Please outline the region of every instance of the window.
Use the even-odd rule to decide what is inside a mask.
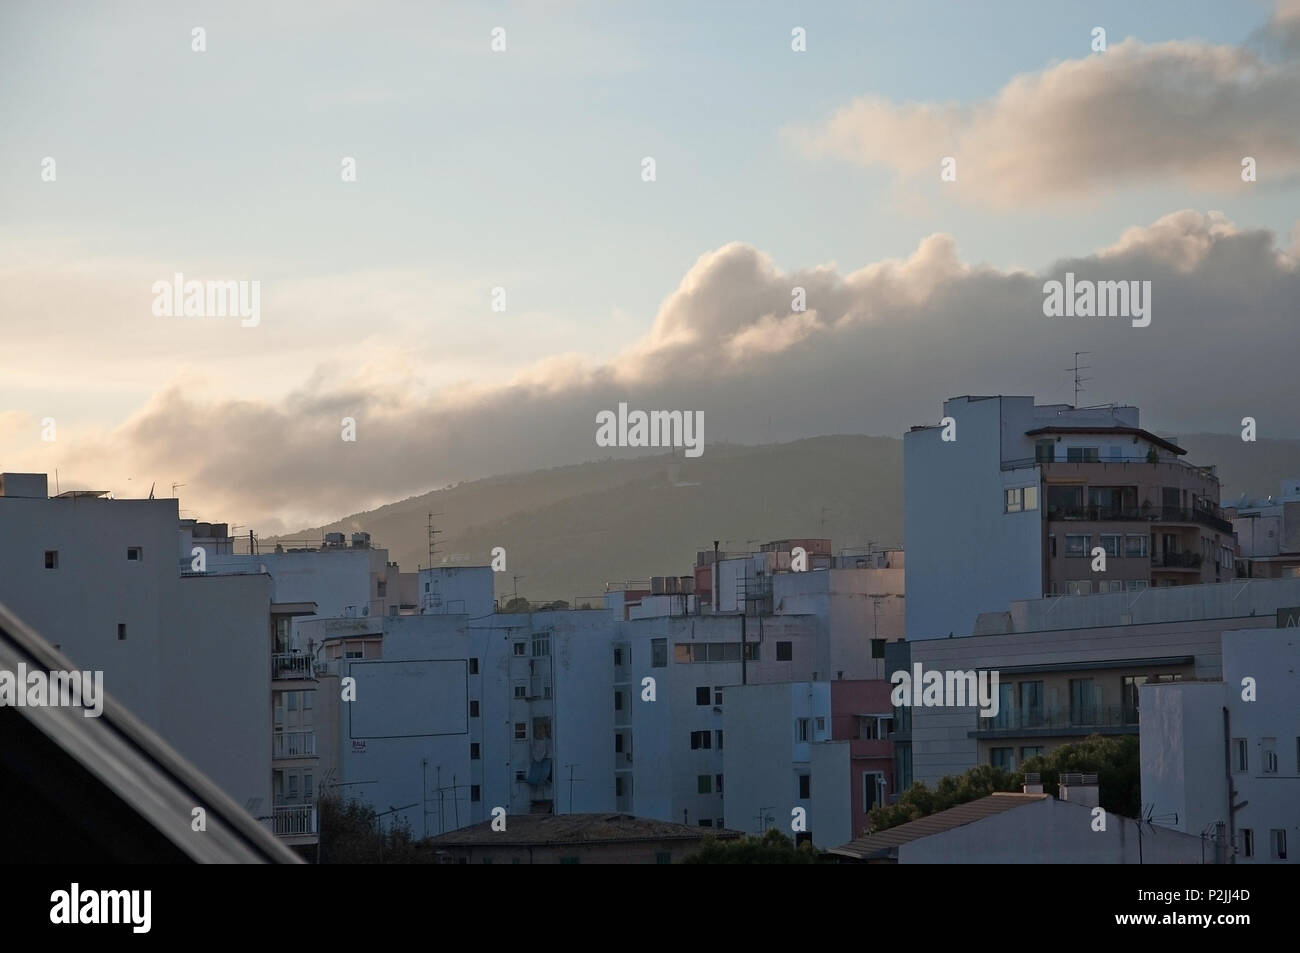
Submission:
[[[518,783],[524,783],[526,780],[525,772],[522,770],[517,770],[515,773],[515,781]]]
[[[698,822],[698,826],[702,828],[712,828],[713,824],[712,819],[700,819]]]
[[[621,711],[623,708],[623,694],[617,690],[614,694],[614,707],[615,711]]]
[[[674,661],[679,663],[686,662],[693,662],[692,646],[688,643],[676,643],[674,646]]]
[[[760,661],[760,647],[758,643],[746,643],[746,661]]]
[[[297,774],[289,774],[287,778],[288,784],[288,798],[291,800],[297,800],[298,794],[299,779]]]
[[[810,774],[802,774],[798,776],[799,799],[806,799],[810,798]]]
[[[313,775],[309,772],[305,772],[303,778],[303,795],[305,800],[310,801],[314,799],[313,794],[314,787],[313,784]]]
[[[1050,439],[1036,441],[1035,448],[1035,463],[1050,463],[1055,461],[1055,441]]]
[[[616,733],[614,737],[614,749],[616,754],[624,752],[624,736],[620,733]]]
[[[1097,687],[1094,679],[1090,678],[1069,679],[1071,698],[1071,724],[1088,726],[1097,724]]]
[[[1131,558],[1146,558],[1148,550],[1148,537],[1144,535],[1128,534],[1125,540],[1125,556]]]
[[[863,771],[862,776],[862,791],[863,811],[867,812],[884,803],[884,776],[878,772]]]
[[[696,688],[696,706],[706,706],[710,704],[710,688],[707,686],[701,686]]]
[[[514,740],[526,740],[527,736],[527,724],[519,721],[514,724]]]
[[[1286,829],[1272,829],[1270,832],[1270,842],[1272,854],[1272,858],[1276,860],[1286,860],[1287,856],[1286,833]]]
[[[712,794],[712,775],[705,774],[697,776],[697,794]]]
[[[711,733],[706,729],[701,731],[694,731],[690,732],[691,750],[708,749],[711,747]]]
[[[624,793],[624,778],[621,776],[615,776],[615,793],[616,797],[622,797]]]
[[[651,639],[652,657],[652,667],[657,668],[662,668],[667,666],[667,641],[665,638]]]
[[[1015,770],[1014,748],[1010,747],[995,747],[990,749],[990,764],[994,767],[1007,771],[1011,771]]]
[[[362,644],[352,643],[354,644],[345,644],[345,659],[362,659],[364,653]]]
[[[1123,450],[1122,446],[1116,445],[1111,445],[1108,447],[1108,451],[1109,460],[1113,462],[1123,462]]]
[[[792,641],[778,641],[776,644],[776,661],[792,661]]]
[[[1276,750],[1276,738],[1262,738],[1261,743],[1262,766],[1261,770],[1263,774],[1278,774],[1278,758]]]
[[[1099,448],[1095,447],[1071,447],[1067,449],[1067,462],[1098,462],[1099,458]]]
[[[516,641],[513,645],[513,654],[516,656],[525,656],[527,651],[526,644],[522,641]]]
[[[716,739],[716,748],[720,751],[723,747],[723,731],[719,729],[715,731]]]
[[[718,773],[715,777],[715,791],[719,794],[723,793],[723,775]]]
[[[1107,557],[1121,558],[1121,535],[1117,534],[1101,534],[1101,546]]]
[[[1100,580],[1097,585],[1097,590],[1100,593],[1113,592],[1120,592],[1124,590],[1124,581],[1120,580]]]
[[[1092,589],[1092,584],[1091,580],[1078,580],[1074,581],[1067,581],[1067,595],[1086,595],[1091,593]]]
[[[534,658],[550,656],[550,639],[549,634],[533,635],[531,642],[531,651]]]
[[[859,740],[878,740],[880,736],[878,729],[878,719],[874,716],[859,716],[858,720],[859,724]]]
[[[614,662],[614,666],[623,666],[622,655],[622,648],[617,646],[613,648]]]
[[[1241,852],[1244,857],[1254,857],[1254,847],[1253,830],[1248,828],[1241,829]]]
[[[719,707],[722,705],[723,695],[721,687],[714,687],[714,699],[713,701],[714,705]]]
[[[516,683],[513,687],[513,698],[520,699],[526,698],[526,685],[523,683]]]
[[[1036,510],[1038,506],[1038,486],[1028,486],[1027,487],[1009,488],[1004,491],[1004,512],[1009,513]]]
[[[480,704],[478,700],[470,700],[469,705],[469,711],[470,717],[474,718],[479,717],[479,706]]]
[[[474,675],[479,674],[479,658],[469,658],[469,674]]]
[[[128,547],[126,551],[126,557],[128,561],[142,561],[142,549],[139,547]]]
[[[299,693],[296,691],[290,691],[286,693],[287,707],[288,711],[296,711],[299,707]]]
[[[1141,685],[1145,684],[1148,680],[1146,676],[1123,676],[1122,681],[1121,710],[1122,714],[1122,720],[1125,725],[1134,725],[1139,723],[1139,690]]]
[[[470,760],[480,760],[481,756],[481,747],[480,743],[474,742],[470,744]]]
[[[1235,738],[1233,741],[1233,769],[1234,773],[1245,773],[1248,769],[1248,752],[1246,739],[1242,738]]]
[[[1023,488],[1024,511],[1038,510],[1038,501],[1039,489],[1036,485]]]
[[[671,864],[671,853],[667,852],[657,852],[655,855],[655,860],[656,864],[663,865]]]
[[[1057,519],[1068,517],[1076,517],[1082,515],[1083,497],[1083,486],[1049,485],[1047,489],[1047,506],[1050,519]]]
[[[1021,764],[1031,758],[1044,756],[1044,746],[1023,746],[1020,750]]]
[[[1090,539],[1090,535],[1068,534],[1065,537],[1066,546],[1065,555],[1068,557],[1084,557],[1088,555],[1088,546]]]
[[[1127,580],[1125,583],[1125,587],[1127,591],[1139,591],[1147,589],[1149,584],[1147,580]]]
[[[810,719],[806,718],[801,718],[796,720],[796,737],[798,741],[803,742],[809,741],[810,731]]]
[[[45,551],[44,556],[44,567],[48,570],[54,570],[58,569],[58,563],[59,555],[58,551]]]
[[[387,580],[377,580],[376,588],[377,592],[377,597],[382,598],[386,597],[387,591]]]
[[[1044,722],[1043,699],[1043,681],[1026,681],[1018,684],[1022,727],[1041,727]]]
[[[127,627],[125,623],[117,623],[117,640],[125,640],[127,636]]]
[[[825,716],[818,716],[816,719],[816,731],[818,735],[823,734],[825,730]]]
[[[569,864],[576,865],[580,863],[580,859],[574,855],[570,857],[562,857],[558,860],[560,864]]]
[[[871,659],[883,659],[885,656],[885,647],[886,639],[873,638],[871,641]]]
[[[1004,512],[1009,513],[1015,513],[1022,511],[1022,488],[1010,488],[1004,490]]]
[[[1300,773],[1300,737],[1297,737],[1296,742],[1296,759],[1297,773]]]
[[[479,802],[481,799],[481,789],[480,785],[470,785],[470,796],[471,802]]]

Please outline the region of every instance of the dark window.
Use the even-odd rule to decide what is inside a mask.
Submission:
[[[659,668],[667,666],[667,639],[653,639],[651,643],[652,651],[652,667]]]
[[[706,686],[696,688],[696,704],[702,706],[706,706],[710,704],[710,688]]]
[[[470,743],[470,756],[471,760],[479,760],[481,751],[480,747],[480,743]]]
[[[792,642],[788,641],[778,641],[776,644],[776,661],[788,661],[792,660]]]
[[[883,659],[885,656],[885,651],[886,639],[871,639],[871,659]]]
[[[803,774],[799,776],[799,799],[808,799],[810,796],[810,775]]]
[[[711,746],[711,733],[707,730],[701,731],[692,731],[690,734],[691,746],[692,750],[703,749],[709,749]]]
[[[621,692],[616,691],[614,694],[614,707],[616,711],[621,711],[623,707],[623,698]]]
[[[620,666],[623,664],[622,659],[622,651],[621,647],[616,647],[613,649],[614,659],[614,666]]]
[[[481,789],[479,785],[471,785],[470,792],[471,802],[479,802],[481,798]]]
[[[474,675],[479,674],[479,658],[469,658],[469,674]]]
[[[715,785],[717,793],[723,793],[723,775],[718,773],[715,777]]]
[[[118,640],[125,640],[127,636],[127,628],[125,623],[117,623],[117,636]]]
[[[624,793],[624,778],[621,776],[615,776],[615,793],[616,797],[621,797]]]
[[[616,753],[622,753],[624,749],[624,738],[622,734],[616,734],[614,739],[615,743],[614,748]]]
[[[58,551],[45,551],[44,556],[44,567],[47,569],[58,569]]]
[[[142,551],[140,547],[128,547],[126,553],[126,557],[128,561],[140,561],[142,558]]]
[[[470,717],[479,717],[479,700],[470,700],[469,707]]]
[[[712,776],[708,775],[699,775],[697,778],[697,794],[712,794]]]

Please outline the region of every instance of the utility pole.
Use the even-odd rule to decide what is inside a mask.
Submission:
[[[429,568],[433,567],[436,550],[436,535],[443,531],[436,529],[433,520],[435,516],[442,516],[442,513],[435,514],[430,512],[427,516],[427,528]]]

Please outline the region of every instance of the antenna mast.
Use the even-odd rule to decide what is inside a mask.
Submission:
[[[1083,389],[1082,384],[1092,378],[1080,377],[1079,371],[1084,370],[1091,369],[1090,365],[1079,365],[1078,360],[1081,355],[1091,354],[1088,350],[1083,352],[1074,352],[1074,364],[1072,368],[1067,368],[1067,370],[1072,370],[1074,375],[1074,405],[1077,409],[1079,405],[1079,395]]]

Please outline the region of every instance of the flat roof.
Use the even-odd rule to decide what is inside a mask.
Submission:
[[[1187,454],[1186,450],[1144,429],[1124,426],[1107,427],[1103,426],[1046,426],[1024,432],[1028,437],[1045,434],[1119,434],[1137,436],[1178,455]]]

